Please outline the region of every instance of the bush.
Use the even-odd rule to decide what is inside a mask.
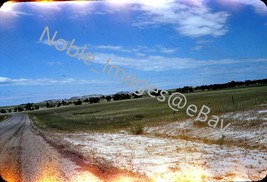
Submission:
[[[111,101],[112,97],[109,95],[105,97],[107,98],[106,99],[108,102]]]
[[[57,105],[57,107],[60,107],[62,105],[61,102],[58,102]]]
[[[131,128],[131,133],[136,135],[140,135],[144,133],[144,126],[140,124],[136,125],[135,126]]]
[[[19,112],[25,111],[24,110],[24,108],[20,107],[17,108]]]
[[[100,98],[96,97],[93,97],[89,99],[89,102],[92,103],[99,103],[100,102]]]
[[[74,105],[82,105],[82,102],[79,98],[78,101],[74,102]]]
[[[116,93],[118,94],[113,95],[113,100],[115,101],[120,100],[131,99],[131,96],[128,94],[122,94]]]

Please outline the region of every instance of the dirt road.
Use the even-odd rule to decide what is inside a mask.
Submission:
[[[26,114],[14,114],[6,120],[0,123],[0,175],[9,182],[13,182],[28,181],[26,182],[52,181],[103,181],[87,170],[82,170],[81,166],[78,165],[70,159],[59,153],[57,149],[46,142],[42,136],[32,128],[30,120]]]

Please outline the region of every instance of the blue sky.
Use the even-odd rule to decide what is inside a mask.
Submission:
[[[181,87],[186,85],[193,86],[216,83],[222,83],[234,80],[239,81],[267,78],[267,7],[259,0],[164,0],[155,1],[143,0],[130,1],[122,0],[90,2],[16,3],[7,3],[0,9],[0,59],[1,63],[0,76],[0,106],[42,101],[49,99],[61,99],[73,96],[96,94],[109,94],[121,91],[131,91],[136,89],[109,74],[101,72],[106,61],[110,59],[109,63],[125,70],[128,75],[134,75],[135,80],[146,80],[150,86],[165,89]],[[87,46],[85,53],[89,53],[95,57],[88,66],[81,60],[66,55],[67,50],[59,51],[55,48],[57,39],[64,39],[68,47],[73,39],[75,39],[74,45],[80,47]],[[49,26],[50,38],[57,31],[55,42],[49,47],[46,33],[43,39],[39,40],[45,28]],[[59,40],[58,47],[63,46]]]

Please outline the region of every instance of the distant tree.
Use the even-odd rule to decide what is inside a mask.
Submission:
[[[160,94],[161,90],[155,89],[152,90],[148,92],[150,92],[150,95],[155,96],[160,96]]]
[[[206,85],[203,85],[195,87],[194,91],[195,90],[200,90],[204,91],[205,90],[209,90],[208,86]]]
[[[16,107],[12,110],[15,112],[19,111],[18,110],[18,107]]]
[[[63,103],[59,102],[57,103],[57,107],[60,107],[62,104]]]
[[[261,80],[247,80],[243,82],[241,81],[232,81],[227,83],[217,84],[204,85],[195,87],[196,88],[192,90],[203,90],[201,91],[208,90],[215,90],[227,88],[243,86],[246,86],[260,84],[265,84],[267,83],[267,79],[263,79]],[[186,87],[177,89],[177,91],[182,92],[186,92],[185,88]]]
[[[131,99],[131,96],[128,94],[124,94],[123,97],[123,99]]]
[[[236,82],[234,81],[232,81],[228,83],[228,87],[235,87],[236,86]]]
[[[108,102],[111,101],[112,97],[109,95],[105,97]]]
[[[33,103],[27,103],[25,107],[24,107],[26,111],[34,110],[33,105]]]
[[[85,102],[89,102],[89,99],[87,98],[83,101]]]
[[[12,111],[12,109],[8,109],[8,112],[11,113]]]
[[[7,113],[5,109],[1,109],[0,112],[3,113]]]
[[[24,110],[24,108],[20,106],[17,108],[19,112],[25,111]]]
[[[49,108],[50,108],[50,103],[48,102],[46,102],[46,107]]]
[[[100,98],[98,97],[91,97],[89,100],[90,103],[99,103],[100,102]]]
[[[56,104],[52,102],[46,102],[46,107],[49,108],[56,107]]]
[[[188,85],[187,89],[189,93],[190,93],[194,91],[193,87],[190,86],[190,88]]]
[[[82,105],[82,102],[79,98],[75,103],[74,101],[74,105]]]
[[[131,99],[131,96],[128,94],[120,94],[116,93],[118,94],[113,95],[113,99],[114,101],[118,100]]]
[[[67,105],[67,102],[63,100],[62,103],[63,106]]]
[[[134,91],[136,92],[132,93],[133,98],[141,98],[142,97],[142,93],[140,96],[139,91]]]
[[[267,83],[267,79],[264,79],[260,81],[262,85],[263,84],[266,84]]]
[[[182,88],[178,88],[177,87],[176,92],[185,93],[190,93],[194,91],[193,87],[187,86],[186,86]]]
[[[114,96],[113,94],[113,99],[114,101],[121,100],[121,94],[115,94]]]
[[[251,84],[251,81],[250,80],[246,80],[244,83],[245,86],[247,86]]]
[[[34,106],[35,110],[39,110],[39,105],[36,105]]]

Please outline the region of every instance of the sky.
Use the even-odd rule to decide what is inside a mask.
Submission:
[[[127,1],[123,0],[74,2],[43,2],[5,3],[0,9],[0,106],[4,106],[55,99],[60,99],[93,94],[111,94],[121,91],[132,91],[142,88],[154,88],[165,89],[228,82],[233,80],[241,81],[267,78],[267,7],[259,0],[160,0],[156,1],[144,0]],[[116,67],[125,72],[124,80],[119,74],[114,78],[116,70],[107,73],[111,67]],[[86,47],[82,54],[82,49]]]

